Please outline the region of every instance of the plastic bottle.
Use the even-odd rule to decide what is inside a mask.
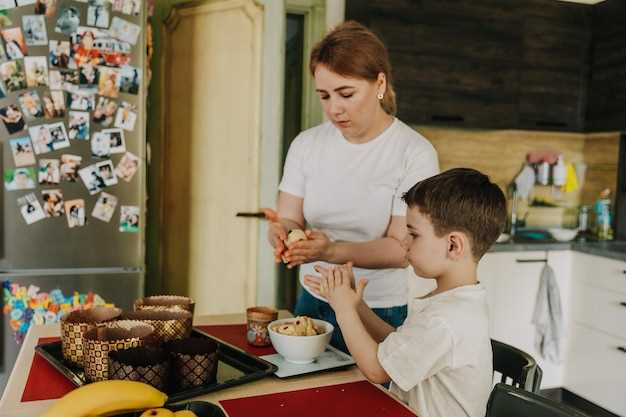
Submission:
[[[597,240],[609,240],[613,239],[613,230],[611,226],[611,209],[610,190],[605,188],[601,193],[598,199],[594,204],[594,208],[596,220],[595,225],[595,232]]]
[[[566,166],[563,159],[563,155],[559,155],[556,163],[553,168],[553,186],[563,186],[566,181]]]

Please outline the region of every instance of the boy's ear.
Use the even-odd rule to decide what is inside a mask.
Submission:
[[[448,257],[452,260],[458,260],[462,258],[469,249],[467,237],[463,233],[454,231],[448,235],[448,251],[447,249]]]

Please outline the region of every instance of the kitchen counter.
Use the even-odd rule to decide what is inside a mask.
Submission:
[[[489,252],[510,252],[533,251],[556,251],[571,250],[578,252],[599,256],[622,261],[626,261],[626,241],[583,242],[576,241],[570,242],[552,242],[514,242],[498,243],[492,246]]]
[[[213,402],[223,407],[220,401],[243,398],[257,395],[283,393],[305,389],[325,387],[344,391],[340,384],[359,382],[370,384],[356,366],[351,366],[346,368],[282,379],[273,376],[264,378],[260,380],[202,395],[193,399]],[[58,323],[48,325],[34,325],[30,327],[0,404],[0,417],[13,417],[17,416],[32,417],[38,416],[56,400],[22,402],[22,397],[35,353],[34,348],[40,338],[53,337],[58,337],[60,332]],[[240,324],[245,322],[245,314],[233,314],[216,316],[202,316],[194,318],[194,325],[217,325]],[[380,389],[385,397],[390,401],[386,406],[392,405],[401,407],[406,412],[402,415],[414,415],[407,407],[386,390],[375,384],[370,385],[376,389]],[[349,404],[359,400],[351,397],[346,393],[345,401]],[[278,317],[293,317],[289,312],[282,310]]]

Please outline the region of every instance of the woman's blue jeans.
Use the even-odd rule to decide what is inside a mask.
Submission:
[[[349,353],[336,319],[335,312],[329,304],[314,297],[307,291],[303,289],[299,297],[295,307],[295,314],[323,320],[332,324],[335,328],[330,342],[332,346],[341,350],[346,353]],[[395,328],[402,325],[407,315],[407,305],[385,308],[373,308],[374,313],[383,320]]]

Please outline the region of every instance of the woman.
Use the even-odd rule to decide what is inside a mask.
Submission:
[[[356,279],[367,278],[369,283],[364,296],[366,302],[381,318],[396,327],[402,324],[407,314],[407,251],[403,243],[407,234],[405,218],[407,208],[400,198],[414,183],[438,173],[437,153],[426,139],[395,117],[396,106],[387,51],[381,41],[365,27],[355,22],[346,22],[328,34],[311,52],[310,69],[328,122],[301,133],[290,146],[279,191],[277,212],[265,211],[270,221],[269,240],[274,247],[277,261],[284,257],[290,268],[300,265],[300,282],[307,275],[316,275],[315,265],[354,263]],[[312,295],[305,287],[295,306],[295,314],[319,318],[336,324],[334,313],[328,304]],[[307,222],[311,229],[306,231],[309,240],[297,242],[286,249],[284,242],[290,229],[304,229]],[[343,350],[348,350],[336,325],[331,344]]]

